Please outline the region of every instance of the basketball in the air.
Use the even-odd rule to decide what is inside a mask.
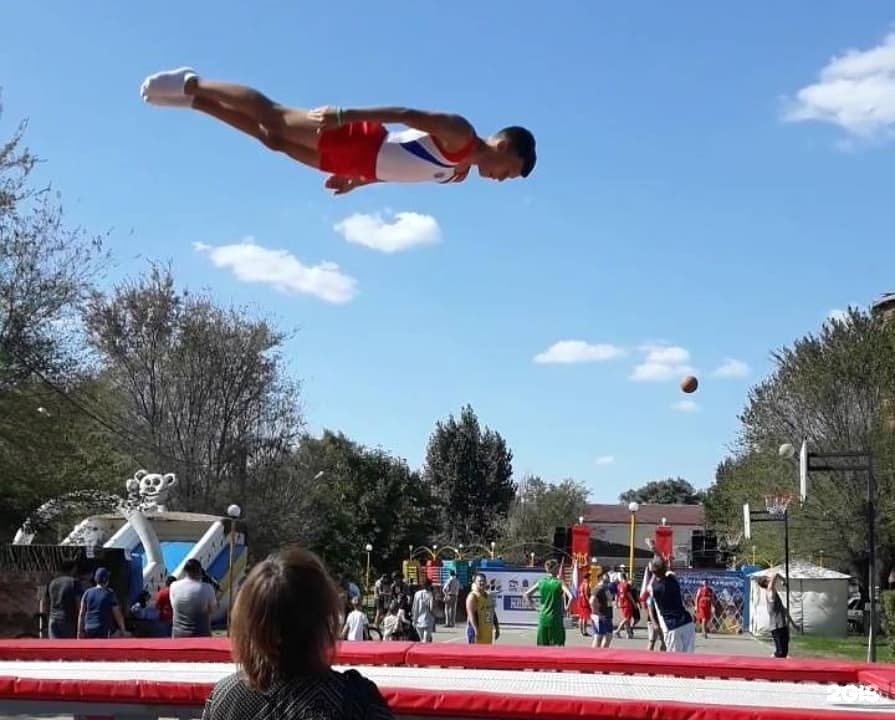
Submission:
[[[683,378],[681,382],[681,390],[686,393],[691,393],[695,392],[698,387],[698,381],[696,377],[692,376],[688,376]]]

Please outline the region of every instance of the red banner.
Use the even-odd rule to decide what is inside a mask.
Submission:
[[[571,529],[572,537],[571,548],[573,557],[579,565],[589,564],[590,542],[590,528],[586,525],[573,525]]]
[[[673,529],[669,526],[658,526],[655,530],[654,536],[655,552],[665,559],[669,564],[672,555],[673,547]]]

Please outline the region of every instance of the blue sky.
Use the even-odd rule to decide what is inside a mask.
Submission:
[[[597,2],[491,3],[486,11],[416,2],[307,4],[273,2],[154,3],[151,8],[101,2],[9,4],[0,56],[4,135],[22,118],[29,117],[28,144],[46,160],[39,173],[63,194],[69,221],[99,232],[110,230],[116,278],[143,270],[147,258],[172,261],[180,284],[204,289],[298,331],[288,347],[289,368],[303,381],[305,411],[311,429],[334,428],[420,464],[433,423],[471,402],[482,420],[505,435],[515,454],[516,473],[534,472],[551,481],[573,476],[591,487],[593,501],[615,501],[620,491],[670,474],[705,487],[733,437],[748,388],[769,370],[769,352],[819,327],[829,312],[891,290],[892,131],[895,127],[895,12],[889,2],[833,3],[643,3],[621,9]],[[334,199],[322,187],[323,177],[194,112],[144,106],[137,92],[146,74],[186,64],[209,77],[254,85],[286,105],[400,105],[461,111],[484,134],[516,122],[534,129],[540,162],[529,180],[495,184],[472,177],[460,186],[379,186]],[[693,408],[680,408],[677,381],[686,366],[702,379]],[[414,245],[392,253],[376,249],[395,242]],[[730,378],[712,375],[727,362]]]

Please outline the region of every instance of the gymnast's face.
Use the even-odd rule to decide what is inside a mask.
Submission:
[[[508,179],[520,178],[523,160],[511,150],[506,140],[494,138],[490,138],[487,142],[477,161],[480,176],[501,182]]]

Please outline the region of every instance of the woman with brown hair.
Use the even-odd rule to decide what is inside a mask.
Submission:
[[[340,628],[340,607],[337,589],[320,561],[313,553],[300,549],[288,549],[265,560],[254,567],[238,592],[232,613],[230,630],[233,656],[240,670],[218,682],[206,703],[202,720],[296,720],[309,717],[339,718],[346,720],[391,720],[393,716],[376,685],[355,670],[338,672],[330,668]]]

